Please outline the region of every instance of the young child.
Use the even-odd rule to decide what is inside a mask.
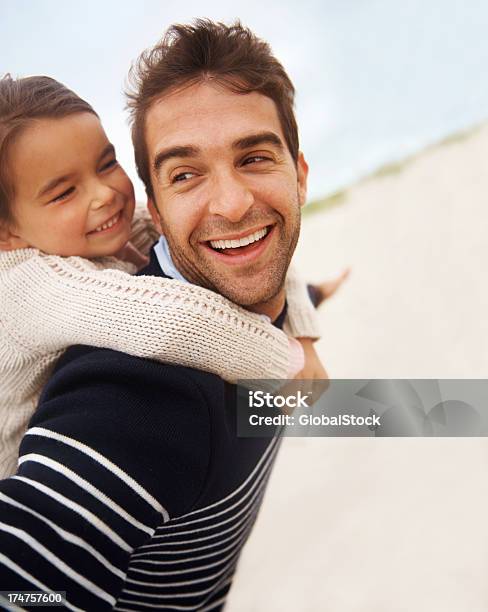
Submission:
[[[69,345],[82,344],[105,347],[142,357],[208,370],[231,382],[241,379],[294,377],[304,366],[303,346],[289,336],[314,338],[318,336],[315,314],[304,285],[290,272],[286,285],[288,310],[284,333],[259,316],[242,309],[214,292],[175,280],[145,276],[132,276],[136,266],[120,258],[124,252],[147,253],[158,237],[147,212],[135,208],[133,186],[116,159],[115,152],[91,106],[61,84],[47,77],[32,77],[16,80],[7,75],[0,83],[0,478],[14,473],[19,443],[37,404],[39,394],[56,361]]]

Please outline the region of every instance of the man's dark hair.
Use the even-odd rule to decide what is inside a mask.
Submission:
[[[75,93],[59,82],[47,76],[34,76],[16,79],[12,78],[10,74],[6,74],[0,80],[0,222],[11,223],[14,219],[11,203],[14,197],[14,187],[9,169],[9,153],[14,142],[26,128],[38,119],[46,119],[59,118],[82,112],[89,112],[96,115],[92,107]]]
[[[148,110],[152,104],[164,94],[206,80],[212,80],[232,91],[241,94],[256,92],[274,100],[287,146],[293,158],[297,162],[299,149],[297,125],[294,114],[294,87],[280,62],[273,56],[269,45],[257,37],[238,21],[230,26],[201,18],[190,25],[172,25],[158,44],[142,53],[129,72],[129,83],[131,87],[127,93],[128,107],[131,113],[132,135],[136,164],[139,176],[144,183],[148,196],[153,196],[145,134],[145,121]]]

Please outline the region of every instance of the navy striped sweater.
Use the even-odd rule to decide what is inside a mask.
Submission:
[[[15,476],[0,482],[0,591],[65,591],[67,610],[168,610],[191,611],[218,610],[223,606],[240,553],[255,520],[280,440],[236,437],[235,388],[213,374],[145,360],[114,351],[78,346],[66,351],[47,386],[21,446],[19,470]],[[153,259],[145,274],[162,275]]]

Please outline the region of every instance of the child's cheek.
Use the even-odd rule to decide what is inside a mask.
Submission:
[[[72,207],[71,208],[68,202],[64,207],[62,212],[59,216],[57,225],[59,234],[68,237],[72,240],[85,237],[89,229],[89,222],[88,215]]]

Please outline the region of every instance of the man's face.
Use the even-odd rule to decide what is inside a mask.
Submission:
[[[300,206],[305,202],[307,167],[302,155],[296,165],[287,147],[274,102],[260,93],[236,94],[216,84],[201,83],[162,97],[150,108],[146,120],[146,138],[155,201],[148,202],[155,220],[168,242],[175,265],[189,281],[216,291],[238,304],[251,307],[267,302],[279,294],[298,239],[300,224]]]

